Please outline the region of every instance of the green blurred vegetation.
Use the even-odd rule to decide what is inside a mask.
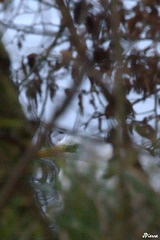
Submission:
[[[51,45],[39,56],[34,52],[25,56],[26,62],[22,60],[19,72],[23,79],[13,79],[17,83],[13,85],[10,69],[10,60],[1,42],[0,49],[0,172],[0,240],[55,240],[133,240],[142,238],[143,233],[160,234],[160,192],[150,183],[153,176],[152,167],[159,173],[159,139],[158,124],[159,116],[157,110],[160,77],[159,56],[156,50],[156,45],[160,35],[158,8],[159,1],[140,1],[131,11],[123,8],[122,1],[98,1],[97,5],[83,0],[76,2],[57,0],[50,6],[49,2],[46,7],[58,8],[62,16],[59,28]],[[94,108],[94,113],[84,125],[86,130],[92,120],[97,119],[99,135],[103,134],[103,142],[113,144],[113,157],[109,156],[105,153],[105,165],[102,161],[102,157],[95,152],[98,141],[90,142],[91,138],[82,138],[82,143],[64,146],[51,146],[51,134],[54,130],[56,120],[66,111],[68,106],[80,88],[85,77],[89,80],[90,87],[89,91],[83,90],[78,93],[78,104],[82,117],[85,112],[84,96],[91,95],[90,104]],[[48,95],[52,101],[58,88],[55,79],[63,77],[57,73],[60,69],[69,73],[73,81],[73,86],[64,90],[66,98],[62,102],[62,106],[57,108],[49,124],[42,123]],[[147,100],[152,96],[156,102],[152,114],[138,121],[134,107],[135,103]],[[133,43],[142,38],[141,33],[146,31],[146,38],[153,40],[152,46],[141,51],[131,47]],[[32,119],[27,119],[22,110],[18,99],[22,85],[25,89],[28,113]],[[51,60],[54,47],[63,41],[70,42],[68,49],[63,50]],[[38,119],[38,107],[42,94],[42,83],[47,85],[42,113]],[[141,156],[155,160],[147,171],[140,160]],[[128,94],[134,92],[141,97],[133,102],[128,98]],[[41,72],[43,64],[48,67],[48,75],[46,80]],[[145,141],[138,144],[134,137],[135,133]],[[96,103],[99,99],[103,112],[99,111]],[[103,121],[108,123],[106,131],[102,130]],[[128,40],[130,51],[122,46]],[[92,41],[93,45],[90,49],[87,45],[87,40]],[[24,42],[22,40],[17,44],[20,50]],[[145,54],[152,50],[156,56],[152,56]],[[106,43],[106,39],[109,40],[108,49],[103,48]],[[99,167],[102,162],[102,166],[100,170],[103,174],[99,177]],[[105,99],[105,105],[100,98],[101,93]],[[155,120],[155,127],[150,123]],[[43,1],[37,1],[40,5]],[[36,129],[34,123],[38,124]]]

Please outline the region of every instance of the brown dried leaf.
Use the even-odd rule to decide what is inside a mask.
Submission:
[[[31,55],[30,53],[27,57],[28,61],[28,64],[31,70],[35,65],[36,61],[36,58],[37,54],[33,53]]]
[[[75,4],[74,13],[74,20],[76,24],[80,24],[84,22],[87,14],[87,5],[85,0],[82,0],[80,1]]]
[[[61,51],[62,61],[62,65],[66,68],[69,66],[70,62],[72,59],[72,53],[68,50],[63,50]]]

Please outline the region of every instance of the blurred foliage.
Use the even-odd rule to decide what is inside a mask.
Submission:
[[[16,90],[9,78],[10,73],[9,70],[9,59],[7,54],[4,49],[2,43],[0,46],[0,99],[1,97],[0,110],[1,115],[0,124],[0,157],[1,161],[0,174],[0,213],[1,217],[0,222],[0,230],[1,234],[0,238],[8,240],[11,239],[30,240],[28,239],[36,240],[43,239],[41,238],[53,239],[49,229],[47,219],[43,217],[37,204],[34,199],[33,189],[31,187],[29,180],[31,177],[31,171],[33,167],[33,163],[30,158],[34,156],[29,152],[34,150],[29,148],[30,142],[33,136],[34,130],[29,122],[25,119],[18,100]],[[28,153],[26,152],[28,147]]]
[[[133,239],[142,237],[143,233],[147,231],[149,233],[159,233],[159,216],[160,212],[159,201],[159,197],[147,183],[147,180],[142,179],[142,175],[137,173],[132,169],[124,171],[123,180],[123,184],[115,177],[117,179],[112,179],[112,184],[104,179],[104,181],[99,183],[96,180],[92,170],[92,174],[79,174],[75,170],[71,169],[67,175],[69,178],[71,185],[69,189],[63,192],[64,202],[64,207],[60,216],[59,219],[61,230],[59,233],[60,239],[105,239]]]
[[[15,29],[14,41],[21,52],[18,66],[12,62],[11,71],[9,58],[1,43],[0,50],[0,138],[0,156],[1,160],[0,179],[1,194],[0,198],[1,218],[1,239],[9,239],[38,240],[43,239],[78,240],[117,239],[140,239],[145,231],[151,234],[159,234],[160,219],[159,194],[156,184],[151,181],[153,176],[152,167],[147,169],[142,159],[149,159],[159,173],[159,100],[160,68],[159,45],[160,34],[159,7],[159,0],[152,1],[148,0],[136,1],[129,8],[126,1],[116,0],[112,1],[102,0],[89,1],[85,0],[73,1],[56,0],[51,2],[42,1],[35,1],[37,9],[33,8],[32,4],[20,3],[24,13],[32,13],[35,17],[31,25],[23,26],[11,20],[10,15],[16,6],[16,2],[5,4],[6,1],[0,1],[3,18],[1,22],[3,35],[8,28]],[[82,138],[81,147],[77,150],[77,144],[66,146],[56,146],[53,137],[56,131],[67,134],[76,132],[58,128],[58,117],[63,115],[69,108],[69,104],[76,100],[79,108],[77,119],[83,127],[84,131],[90,129],[96,139],[91,145],[89,139]],[[43,36],[47,41],[35,50],[25,52],[26,34],[33,34]],[[142,105],[152,98],[154,102],[152,109],[140,117],[135,110],[137,103]],[[55,101],[55,110],[49,124],[44,122],[47,100]],[[113,147],[112,157],[100,150],[96,153],[99,138],[106,143],[111,143]],[[45,21],[44,12],[52,10],[60,12],[60,22],[55,24],[50,20]],[[25,117],[17,99],[25,95],[26,105],[24,110],[27,116]],[[107,160],[101,167],[101,176],[99,176],[99,169],[103,157]],[[97,122],[96,129],[92,128],[92,121]],[[21,16],[22,12],[16,12],[15,18]],[[56,98],[61,90],[61,94],[57,104]],[[85,88],[82,83],[87,83],[89,87]],[[89,113],[88,108],[94,110]],[[86,105],[86,96],[89,100]],[[103,146],[104,151],[108,146]],[[13,79],[14,85],[9,79]]]

